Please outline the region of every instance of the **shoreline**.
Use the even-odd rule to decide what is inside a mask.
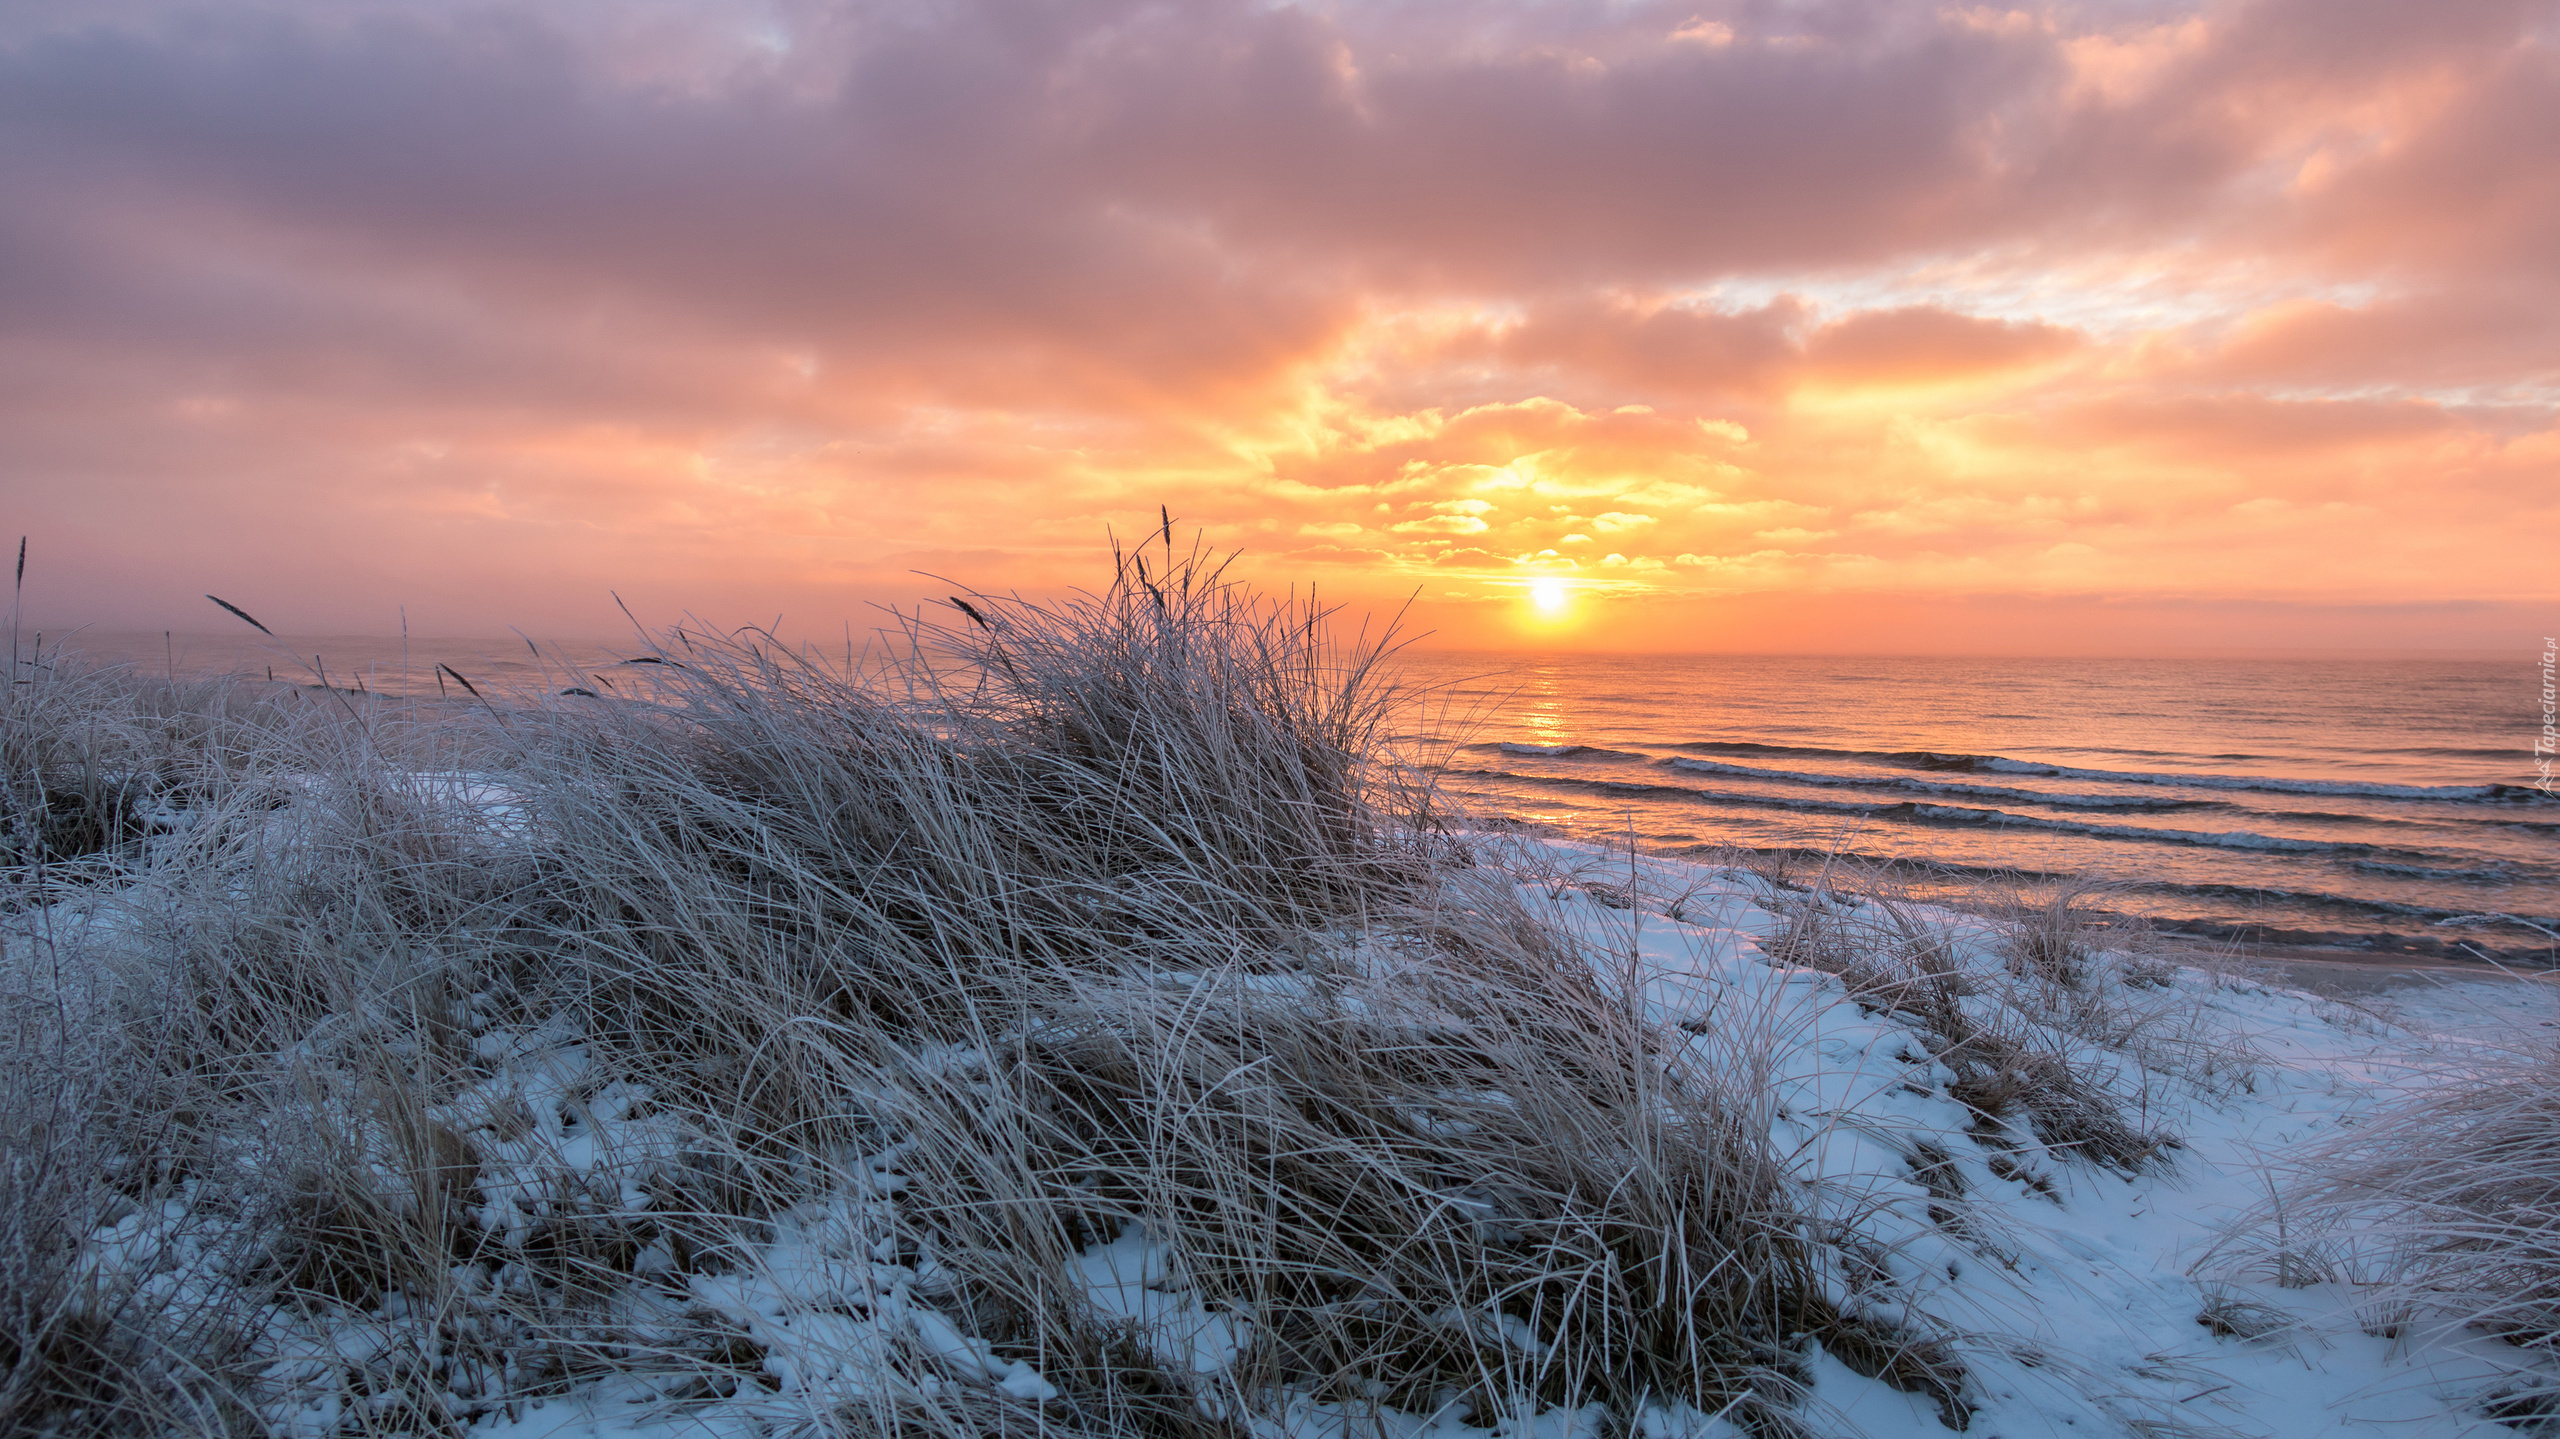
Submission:
[[[2235,964],[2245,969],[2272,970],[2297,987],[2330,996],[2383,994],[2395,989],[2479,981],[2560,984],[2560,967],[2526,968],[2476,960],[2403,957],[2354,948],[2280,943],[2239,946],[2180,945],[2173,941],[2157,952],[2161,958],[2204,967]]]
[[[2481,941],[2482,930],[2456,931],[2458,938],[2440,938],[2430,933],[2276,930],[2233,932],[2234,927],[2156,922],[2153,931],[2162,941],[2202,951],[2220,946],[2318,961],[2417,967],[2448,967],[2493,970],[2511,968],[2535,972],[2560,971],[2560,958],[2549,945],[2499,949]],[[2141,916],[2114,916],[2139,920]]]
[[[2254,962],[2282,973],[2294,986],[2330,997],[2376,995],[2404,989],[2440,986],[2453,983],[2552,983],[2560,971],[2531,972],[2484,964],[2405,964],[2362,961],[2325,957],[2267,957]]]

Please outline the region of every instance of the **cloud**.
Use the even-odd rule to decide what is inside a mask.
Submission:
[[[1419,575],[1493,577],[1605,546],[1611,574],[1666,587],[1686,568],[1808,592],[2219,595],[2326,605],[2560,598],[2531,537],[2560,515],[2560,60],[2545,6],[2314,0],[1972,10],[1849,0],[1786,8],[1177,5],[1081,0],[1037,7],[755,0],[744,6],[463,9],[407,0],[250,0],[219,7],[120,1],[0,16],[0,484],[61,566],[39,600],[71,616],[156,628],[233,574],[255,574],[294,623],[380,625],[406,601],[472,626],[613,627],[608,586],[662,605],[845,614],[913,590],[907,555],[939,555],[1031,589],[1083,580],[1106,527],[1144,529],[1162,504],[1273,567],[1321,566],[1349,592],[1397,595]]]
[[[2083,338],[2064,327],[2029,321],[2000,321],[1962,315],[1931,304],[1856,312],[1815,330],[1805,345],[1805,359],[1817,383],[1945,383],[2050,360],[2078,348]]]
[[[2519,286],[2496,294],[2456,280],[2446,289],[2354,306],[2310,297],[2270,305],[2242,316],[2221,344],[2195,358],[2189,372],[2198,378],[2230,384],[2422,389],[2535,387],[2547,391],[2560,387],[2560,290],[2539,297]]]
[[[1793,331],[1805,312],[1800,301],[1784,297],[1748,310],[1731,312],[1668,303],[1645,306],[1585,297],[1540,305],[1489,345],[1492,354],[1514,369],[1575,384],[1604,383],[1612,395],[1695,401],[1724,397],[1767,398],[1778,391],[1799,354]]]

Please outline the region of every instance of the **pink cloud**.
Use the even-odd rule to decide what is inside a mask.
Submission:
[[[1994,321],[1953,313],[1936,306],[1925,305],[1857,312],[1816,331],[1806,345],[1806,360],[1823,378],[1847,381],[1940,381],[2014,368],[2057,357],[2078,347],[2082,338],[2067,328],[2038,322]]]

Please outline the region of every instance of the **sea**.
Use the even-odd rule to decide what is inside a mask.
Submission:
[[[2085,905],[2200,941],[2549,966],[2560,958],[2545,930],[2560,930],[2560,807],[2532,753],[2543,726],[2541,657],[2068,659],[1570,655],[1403,651],[1393,665],[1410,694],[1397,743],[1475,823],[1680,857],[1869,869],[1889,863],[1910,893],[1952,899],[2013,883],[2088,881],[2102,887]],[[384,694],[549,693],[573,686],[610,691],[614,663],[636,647],[519,637],[478,640],[258,636],[75,635],[82,653],[178,674],[233,673]]]
[[[1537,832],[1667,855],[1788,861],[1805,878],[1832,856],[1868,869],[1890,861],[1918,896],[1959,896],[2013,883],[2088,880],[2104,888],[2086,904],[2176,935],[2238,946],[2287,946],[2549,966],[2560,958],[2542,929],[2560,929],[2560,807],[2534,763],[2543,723],[2540,653],[2506,659],[2012,659],[1409,654],[1404,674],[1435,697],[1429,722],[1409,727],[1405,740],[1432,752],[1447,795],[1473,814]]]

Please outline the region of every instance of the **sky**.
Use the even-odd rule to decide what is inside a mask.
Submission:
[[[1173,519],[1259,582],[1392,610],[1436,645],[1646,651],[2095,654],[2256,647],[2537,650],[2560,605],[2560,5],[2396,0],[1964,7],[1906,0],[919,3],[465,3],[20,3],[0,13],[0,524],[29,537],[25,619],[124,630],[215,630],[214,591],[286,632],[603,635],[687,616],[830,633],[955,588],[1040,595],[1108,580],[1109,548]]]

